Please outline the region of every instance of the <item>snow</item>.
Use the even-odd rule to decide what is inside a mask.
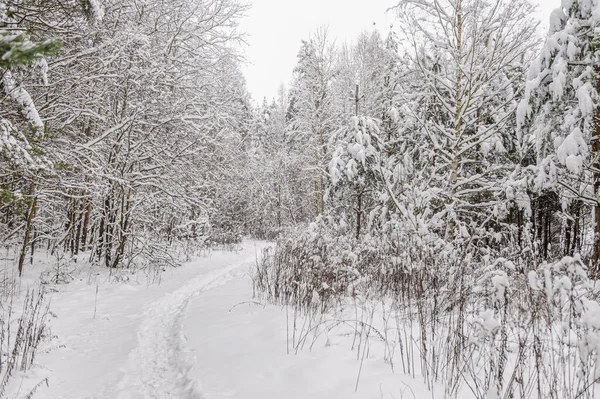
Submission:
[[[563,141],[557,140],[554,145],[558,145],[556,151],[557,156],[560,162],[564,164],[573,173],[577,174],[581,173],[583,162],[582,155],[587,154],[587,147],[581,131],[579,128],[575,128]]]
[[[480,339],[484,339],[491,336],[495,334],[500,326],[500,323],[495,319],[493,310],[489,309],[484,311],[483,311],[477,316],[473,318],[472,323],[473,323],[474,335]]]
[[[567,18],[565,14],[562,9],[559,8],[552,11],[549,18],[549,33],[551,34],[559,31],[563,28]]]
[[[553,98],[556,102],[562,98],[564,92],[564,88],[566,84],[566,77],[564,72],[567,68],[566,62],[562,59],[557,59],[555,66],[555,71],[558,70],[558,72],[554,78],[553,82],[550,85],[550,91],[552,92]]]
[[[568,155],[565,161],[565,165],[569,171],[576,175],[582,173],[583,161],[580,155],[574,155],[570,154],[572,155]]]
[[[340,333],[331,333],[312,347],[288,355],[286,349],[286,313],[284,309],[247,302],[247,281],[237,279],[206,293],[203,299],[191,303],[189,313],[197,316],[184,325],[188,348],[195,348],[192,352],[198,360],[191,374],[201,381],[204,398],[282,399],[381,398],[403,397],[401,393],[411,398],[411,390],[420,398],[431,397],[431,393],[426,391],[421,382],[392,372],[389,365],[384,363],[381,357],[371,356],[365,360],[359,382],[358,392],[354,392],[360,364],[351,348],[351,338]],[[211,323],[201,323],[202,319],[211,320]]]
[[[503,303],[505,299],[506,291],[509,286],[509,281],[507,273],[503,271],[498,271],[496,275],[492,277],[492,284],[495,290],[495,298],[498,303]]]
[[[567,54],[569,58],[574,58],[579,55],[579,54],[581,51],[581,49],[577,47],[574,43],[570,41],[568,44],[567,50]]]
[[[185,356],[185,338],[182,333],[182,326],[187,313],[187,307],[194,297],[207,290],[225,283],[232,278],[234,271],[241,266],[237,263],[232,264],[199,276],[175,291],[156,301],[146,310],[138,332],[138,345],[130,354],[124,377],[118,385],[116,394],[110,396],[124,399],[129,398],[132,388],[137,392],[144,392],[144,397],[151,398],[170,398],[199,397],[201,393],[196,381],[187,375],[193,365]],[[253,257],[249,257],[245,262],[250,262]]]
[[[39,69],[39,73],[43,84],[44,86],[48,86],[49,84],[48,76],[49,68],[46,58],[43,57],[38,60],[35,63],[36,68]]]
[[[50,387],[41,394],[45,397],[60,398],[152,398],[187,397],[182,394],[189,387],[187,395],[194,391],[194,384],[185,378],[185,370],[190,367],[182,356],[184,344],[180,326],[186,315],[187,304],[197,295],[227,281],[234,270],[244,273],[255,258],[255,244],[248,243],[241,252],[218,252],[177,269],[165,271],[160,285],[147,286],[143,276],[137,276],[138,282],[132,280],[130,284],[112,284],[102,281],[98,283],[97,306],[95,298],[96,284],[80,281],[64,286],[63,290],[51,296],[52,309],[57,316],[51,323],[53,333],[59,340],[50,344],[49,348],[64,347],[38,356],[38,363],[48,370],[50,377]],[[93,310],[97,307],[96,318]]]
[[[100,22],[103,20],[104,16],[104,10],[99,0],[90,0],[92,14],[95,22]]]
[[[50,298],[55,316],[51,321],[52,334],[58,337],[38,355],[37,364],[41,365],[34,373],[23,377],[29,380],[49,377],[49,386],[40,388],[38,397],[59,399],[216,398],[272,399],[287,398],[355,398],[431,396],[422,383],[407,376],[394,374],[378,353],[375,345],[361,365],[351,348],[352,338],[346,331],[331,331],[311,348],[288,354],[286,311],[280,307],[254,303],[248,273],[264,243],[246,241],[238,252],[218,251],[176,269],[163,272],[161,284],[148,285],[143,275],[133,275],[127,284],[110,284],[101,276],[90,276],[63,286]],[[361,369],[358,392],[354,392],[359,369]]]
[[[581,114],[585,117],[585,116],[592,115],[594,111],[594,104],[592,99],[590,93],[593,89],[590,84],[591,83],[587,82],[577,90],[577,97],[579,102],[579,106]]]
[[[37,128],[37,133],[40,134],[43,132],[44,124],[40,117],[33,101],[30,95],[21,85],[15,84],[11,71],[5,71],[3,77],[4,90],[10,97],[22,107],[22,112],[26,118],[34,128]]]

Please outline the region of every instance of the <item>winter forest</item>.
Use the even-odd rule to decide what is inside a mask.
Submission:
[[[534,0],[396,0],[387,12],[394,16],[393,26],[384,32],[375,27],[350,41],[339,41],[324,25],[298,43],[292,81],[282,84],[276,98],[253,102],[243,72],[246,36],[240,25],[253,4],[239,0],[0,0],[0,399],[48,398],[65,399],[334,398],[587,399],[600,397],[600,47],[600,0],[559,0],[543,33]]]

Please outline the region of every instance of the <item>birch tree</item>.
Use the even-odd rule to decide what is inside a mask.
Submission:
[[[444,235],[449,239],[483,236],[490,225],[490,218],[499,218],[503,212],[500,202],[502,181],[510,169],[511,162],[508,156],[514,145],[514,117],[520,94],[518,88],[524,64],[528,63],[528,56],[536,45],[535,32],[536,23],[531,17],[533,5],[527,1],[501,0],[493,3],[475,0],[415,1],[407,0],[399,3],[398,9],[404,22],[403,33],[409,45],[409,54],[419,81],[423,82],[423,93],[426,97],[413,96],[412,101],[429,104],[424,107],[413,108],[412,115],[418,122],[420,131],[432,154],[432,167],[430,186],[440,188],[438,195],[442,202],[435,206],[437,215],[447,221]],[[493,209],[495,214],[487,213]]]

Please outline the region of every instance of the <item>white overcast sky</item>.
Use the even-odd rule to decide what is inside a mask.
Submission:
[[[248,33],[246,53],[247,62],[243,68],[249,90],[254,100],[260,103],[265,96],[269,102],[274,98],[281,83],[287,86],[290,82],[301,40],[306,38],[319,27],[324,25],[328,26],[332,37],[337,38],[338,42],[350,41],[364,30],[372,31],[374,22],[384,38],[394,22],[393,12],[385,14],[386,9],[396,4],[397,0],[251,0],[252,7],[241,25],[241,29]],[[547,22],[550,12],[560,4],[560,0],[537,0],[540,5],[540,12],[543,24],[547,26]]]

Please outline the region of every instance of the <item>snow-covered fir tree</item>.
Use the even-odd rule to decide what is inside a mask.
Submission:
[[[600,133],[597,117],[598,104],[599,54],[596,46],[598,31],[600,5],[595,1],[564,1],[551,15],[549,29],[543,49],[529,70],[525,96],[519,107],[519,136],[522,158],[530,157],[533,170],[530,174],[530,186],[532,191],[550,196],[555,194],[556,211],[561,212],[566,220],[564,245],[566,254],[582,250],[581,237],[584,231],[583,221],[586,208],[593,210],[592,224],[595,237],[592,252],[595,265],[600,257],[600,208],[598,204],[598,192],[600,185],[598,162],[600,141],[597,137]]]

